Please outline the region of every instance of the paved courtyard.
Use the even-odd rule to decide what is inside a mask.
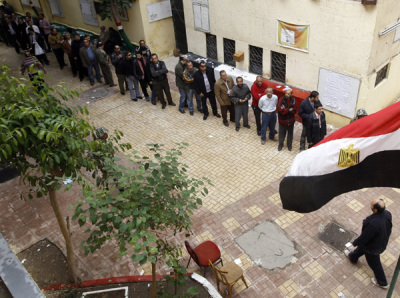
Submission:
[[[381,257],[388,280],[391,280],[400,250],[400,218],[399,189],[385,188],[366,189],[342,195],[315,212],[308,214],[300,214],[283,210],[279,195],[279,183],[288,170],[298,150],[301,125],[296,123],[293,151],[289,152],[286,147],[279,153],[276,142],[268,141],[263,147],[257,135],[253,116],[249,109],[251,129],[242,128],[236,133],[233,123],[228,127],[222,126],[222,120],[211,115],[205,122],[196,110],[194,116],[179,113],[178,108],[169,106],[163,111],[159,103],[155,106],[143,100],[136,102],[131,101],[128,94],[122,97],[114,86],[110,91],[110,96],[99,100],[87,98],[78,100],[79,104],[86,105],[90,113],[89,119],[95,124],[125,132],[124,141],[130,142],[141,155],[150,154],[146,147],[148,143],[164,144],[166,148],[172,148],[176,142],[187,142],[190,146],[183,151],[182,161],[189,166],[189,175],[199,178],[205,176],[211,180],[214,186],[208,187],[210,193],[193,216],[193,234],[188,241],[195,246],[208,239],[213,241],[220,247],[224,261],[240,260],[249,288],[239,281],[235,287],[235,297],[339,297],[340,293],[347,297],[385,297],[386,291],[373,286],[370,281],[372,273],[363,257],[357,265],[352,265],[342,253],[329,247],[318,239],[318,235],[329,222],[334,221],[359,235],[363,219],[370,214],[370,201],[377,196],[383,198],[393,215],[393,232],[387,249]],[[25,190],[17,178],[0,185],[0,230],[16,254],[45,237],[54,242],[64,251],[64,242],[48,199],[19,200],[19,194]],[[259,266],[236,244],[235,239],[264,221],[274,222],[293,240],[298,251],[297,260],[282,269],[267,270]],[[71,225],[78,264],[78,276],[83,280],[129,275],[150,274],[151,268],[149,264],[140,267],[131,261],[129,257],[117,258],[117,247],[111,242],[93,255],[85,256],[79,244],[84,238],[83,230],[73,221]],[[68,66],[62,72],[58,67],[54,56],[51,52],[48,56],[51,62],[46,80],[52,86],[61,83],[69,89],[80,90],[96,90],[104,85],[96,83],[92,88],[86,78],[82,83],[78,78],[73,78]],[[0,63],[9,65],[18,77],[23,54],[17,55],[13,49],[0,44]],[[70,207],[81,195],[78,188],[74,187],[71,191],[58,193],[64,216],[71,216],[73,211]],[[179,96],[175,86],[174,77],[171,73],[169,77],[174,102],[178,104]],[[189,270],[200,272],[192,260]],[[210,271],[206,277],[214,284],[214,275]],[[400,297],[400,286],[396,286],[395,297]],[[177,237],[177,243],[183,243],[185,237]],[[182,261],[185,266],[188,258],[187,254]],[[161,263],[161,274],[167,271]]]

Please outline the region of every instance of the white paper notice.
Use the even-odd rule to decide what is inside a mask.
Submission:
[[[294,31],[282,28],[281,31],[281,42],[287,43],[293,45],[295,44],[295,33]]]

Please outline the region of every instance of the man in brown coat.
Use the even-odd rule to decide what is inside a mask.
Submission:
[[[70,63],[73,75],[73,77],[76,77],[77,75],[78,65],[77,67],[77,62],[74,58],[72,51],[71,44],[72,44],[72,40],[69,32],[67,32],[64,37],[64,41],[62,45],[62,48],[64,52],[68,56]]]
[[[62,36],[57,30],[56,28],[53,28],[50,35],[48,37],[48,42],[49,42],[58,62],[60,69],[64,69],[63,68],[68,65],[64,63],[64,52],[62,46],[64,40]]]
[[[229,125],[227,118],[227,113],[229,110],[230,116],[230,121],[235,123],[235,111],[233,103],[232,104],[230,96],[231,94],[231,90],[235,85],[232,77],[227,75],[223,69],[220,73],[220,79],[217,80],[214,87],[215,95],[219,103],[221,108],[221,112],[223,120],[223,124],[228,127]]]

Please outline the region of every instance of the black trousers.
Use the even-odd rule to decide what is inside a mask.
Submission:
[[[222,120],[223,118],[223,123],[228,123],[227,117],[227,113],[229,110],[230,116],[230,121],[235,121],[235,111],[234,104],[232,103],[229,105],[222,105],[220,106],[221,110]]]
[[[63,68],[65,64],[64,59],[64,52],[62,48],[58,48],[60,49],[53,49],[53,51],[55,55],[57,60],[60,67],[61,68]]]
[[[74,60],[74,58],[70,56],[68,56],[71,67],[72,72],[74,77],[77,75],[78,69],[77,60]]]
[[[212,91],[207,93],[202,97],[201,97],[203,112],[204,115],[209,115],[207,104],[206,105],[207,98],[209,99],[212,109],[214,115],[218,114],[217,107],[214,91]]]
[[[256,122],[257,130],[257,132],[261,132],[261,116],[262,112],[260,108],[259,110],[259,107],[253,105],[250,107],[252,107],[254,114]]]
[[[287,142],[287,146],[290,150],[292,147],[293,135],[294,125],[286,126],[279,124],[279,148],[283,148],[284,142],[286,137],[286,133],[288,135]]]
[[[140,84],[142,91],[145,97],[149,97],[149,95],[147,91],[147,87],[148,85],[147,81],[143,80],[138,80]]]
[[[17,53],[20,53],[20,49],[19,44],[17,40],[18,35],[17,34],[11,35],[13,34],[9,34],[8,37],[9,42],[15,49]]]
[[[379,285],[384,286],[388,285],[382,265],[380,259],[380,255],[378,254],[371,254],[358,247],[356,249],[349,254],[349,258],[352,263],[357,263],[358,259],[362,256],[365,255],[367,262],[369,266],[372,270]]]
[[[167,98],[168,104],[173,104],[169,86],[168,79],[166,79],[162,81],[154,81],[157,96],[159,101],[164,105],[166,104],[166,102],[164,98],[164,91]]]

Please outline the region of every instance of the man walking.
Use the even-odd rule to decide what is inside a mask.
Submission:
[[[249,129],[251,128],[248,122],[248,102],[251,98],[251,92],[247,84],[243,84],[243,77],[237,77],[236,80],[237,85],[232,88],[231,97],[231,101],[233,102],[235,110],[235,121],[236,131],[239,131],[240,127],[240,120],[243,116],[243,126]]]
[[[287,133],[288,136],[287,141],[287,146],[289,151],[293,150],[292,149],[293,133],[295,120],[295,116],[297,109],[296,102],[292,95],[292,88],[285,91],[285,96],[279,101],[278,106],[279,134],[279,140],[278,151],[282,150],[285,138]]]
[[[316,91],[312,91],[309,97],[301,102],[299,109],[299,115],[302,119],[302,124],[303,126],[300,141],[300,151],[306,150],[305,149],[306,138],[307,130],[307,122],[308,120],[314,112],[314,104],[319,101],[319,93]]]
[[[262,96],[259,101],[259,107],[262,112],[262,117],[261,140],[261,144],[264,145],[266,141],[266,135],[267,129],[269,126],[269,139],[273,141],[278,141],[275,137],[275,129],[277,117],[276,114],[276,109],[278,98],[277,96],[273,94],[273,88],[269,86],[266,90],[266,95]]]
[[[222,116],[218,113],[217,106],[215,97],[214,88],[215,80],[214,71],[210,69],[207,69],[206,64],[203,60],[200,64],[200,70],[195,73],[194,77],[194,81],[196,92],[200,95],[202,103],[202,107],[204,116],[203,115],[203,120],[207,119],[209,114],[207,104],[206,102],[208,97],[210,102],[214,116],[219,118]]]
[[[104,43],[100,40],[97,44],[97,48],[95,54],[97,60],[101,69],[105,82],[106,85],[109,85],[109,87],[113,87],[115,86],[110,68],[108,60],[108,56],[106,52],[104,50]]]
[[[259,99],[266,94],[265,91],[268,87],[267,83],[263,81],[262,75],[261,77],[260,75],[256,77],[256,81],[253,84],[251,88],[252,100],[252,107],[256,122],[257,130],[257,135],[261,137],[261,111],[259,107],[258,108]]]
[[[232,89],[235,85],[232,77],[227,75],[225,70],[220,70],[220,78],[216,82],[214,87],[215,95],[220,105],[223,120],[223,124],[228,127],[229,125],[227,118],[227,113],[229,110],[230,116],[230,121],[235,122],[235,109],[234,105],[231,100]]]
[[[166,102],[164,98],[164,92],[167,98],[168,105],[175,106],[177,105],[173,103],[167,76],[168,70],[164,62],[159,60],[157,54],[152,54],[151,57],[152,62],[150,65],[150,71],[154,81],[157,96],[162,105],[162,109],[165,109],[166,105]]]
[[[83,67],[87,68],[91,86],[95,85],[94,84],[94,78],[93,69],[95,70],[96,74],[96,78],[99,83],[103,83],[101,79],[101,76],[99,66],[95,57],[95,52],[96,48],[92,45],[90,45],[90,41],[86,39],[83,42],[83,46],[80,50],[80,56],[82,64]]]
[[[61,70],[66,66],[67,66],[64,61],[64,52],[62,47],[63,45],[63,39],[62,35],[58,32],[56,28],[53,28],[50,35],[48,36],[48,40],[55,55]]]
[[[194,112],[193,95],[195,95],[197,107],[198,111],[202,112],[201,100],[200,95],[196,92],[194,82],[194,74],[199,70],[195,67],[194,67],[192,62],[188,61],[186,65],[187,65],[187,67],[184,71],[183,75],[186,86],[185,89],[187,93],[187,98],[190,115],[193,116]]]
[[[344,250],[344,254],[348,257],[353,264],[356,264],[361,256],[365,255],[368,264],[372,270],[375,276],[371,278],[372,283],[376,286],[386,289],[389,287],[380,259],[380,254],[384,252],[387,246],[392,229],[392,216],[390,212],[386,210],[384,201],[379,198],[372,201],[371,206],[372,215],[363,220],[362,231],[361,235],[353,241],[353,246],[357,247],[354,251]]]
[[[188,60],[187,56],[183,56],[177,64],[175,68],[176,85],[178,88],[180,94],[179,109],[179,110],[182,114],[185,113],[184,109],[186,98],[186,88],[185,90],[186,85],[183,77],[183,73],[186,67],[186,64]]]

